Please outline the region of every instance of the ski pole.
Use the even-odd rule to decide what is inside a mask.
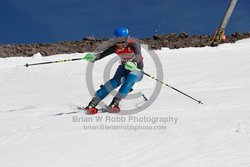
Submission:
[[[23,66],[30,67],[28,66],[41,65],[47,64],[58,63],[69,62],[73,61],[84,60],[84,58],[76,58],[74,59],[70,59],[60,60],[54,61],[44,62],[29,64],[27,63]]]
[[[141,94],[144,100],[144,101],[148,101],[147,97],[142,93],[143,94]]]
[[[141,70],[141,72],[144,72],[142,73],[149,77],[159,82],[164,85],[169,87],[174,90],[190,98],[194,100],[200,104],[204,104],[200,101],[202,100],[198,100],[183,92],[171,86],[156,78],[152,76]]]
[[[157,81],[166,86],[167,86],[176,91],[194,100],[200,104],[204,104],[200,101],[202,100],[198,100],[183,92],[171,86],[156,78],[150,75],[142,70],[138,69],[134,63],[132,62],[127,62],[125,65],[125,69],[132,71],[140,71],[145,75]]]

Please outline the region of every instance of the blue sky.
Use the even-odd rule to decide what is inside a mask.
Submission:
[[[114,29],[118,26],[125,26],[129,28],[133,37],[150,37],[156,33],[173,33],[186,32],[190,34],[213,34],[218,27],[228,5],[230,0],[59,0],[0,0],[0,18],[1,22],[0,31],[0,43],[4,44],[15,43],[47,43],[71,40],[80,40],[84,37],[93,35],[98,38],[112,37]],[[250,1],[246,0],[239,0],[225,33],[230,34],[237,31],[242,32],[250,32]]]

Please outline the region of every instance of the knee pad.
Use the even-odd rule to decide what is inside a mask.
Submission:
[[[119,91],[120,96],[123,98],[128,94],[137,80],[138,77],[136,75],[132,74],[128,74],[128,75],[125,81],[121,87]]]
[[[140,71],[133,71],[128,74],[131,74],[138,76],[137,77],[136,82],[137,82],[141,81],[143,77],[143,73]]]

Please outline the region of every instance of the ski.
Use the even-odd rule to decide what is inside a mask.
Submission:
[[[106,113],[110,111],[106,108],[108,107],[106,106],[102,108],[95,108],[97,109],[97,113],[95,114],[101,113]],[[90,114],[86,113],[88,110],[88,108],[80,105],[80,106],[77,107],[77,110],[82,111],[86,112],[85,113],[85,114],[90,115],[94,115],[94,114]]]
[[[95,113],[95,114],[102,113],[118,113],[120,110],[119,111],[115,110],[112,109],[112,107],[105,105],[104,107],[100,108],[95,108],[97,109],[97,113]],[[89,115],[94,115],[94,114],[90,114],[86,113],[88,110],[88,108],[87,107],[79,106],[76,108],[80,111],[85,111],[86,114]]]

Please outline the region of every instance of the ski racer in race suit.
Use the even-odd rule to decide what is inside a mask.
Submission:
[[[112,79],[111,79],[103,85],[100,86],[100,89],[95,92],[95,95],[86,108],[87,110],[86,114],[94,114],[98,112],[96,108],[99,102],[105,98],[111,91],[120,86],[121,86],[118,92],[108,107],[110,108],[109,112],[120,112],[119,103],[132,89],[133,85],[137,82],[141,81],[143,77],[143,73],[139,70],[143,70],[143,58],[141,52],[141,47],[138,41],[129,37],[130,34],[127,28],[123,27],[119,27],[114,31],[115,39],[115,44],[111,46],[107,49],[101,53],[96,55],[91,54],[87,54],[85,57],[86,60],[93,62],[101,59],[111,54],[115,53],[121,58],[121,63],[118,67],[115,74]]]

